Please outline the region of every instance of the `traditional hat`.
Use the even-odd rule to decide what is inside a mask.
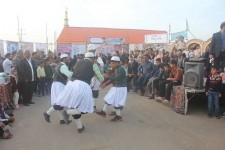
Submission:
[[[85,58],[94,58],[95,57],[94,53],[90,52],[86,52],[88,53],[85,53]]]
[[[61,54],[60,57],[60,59],[68,57],[68,54]]]
[[[111,61],[118,62],[120,62],[120,58],[117,56],[113,56],[111,59]]]

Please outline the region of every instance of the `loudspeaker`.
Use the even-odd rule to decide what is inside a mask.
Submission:
[[[186,62],[185,65],[184,82],[184,86],[186,87],[190,87],[196,89],[203,89],[204,72],[204,63],[202,62]]]

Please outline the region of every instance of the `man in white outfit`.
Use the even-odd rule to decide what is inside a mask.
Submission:
[[[85,59],[78,62],[76,64],[74,67],[74,71],[72,76],[71,81],[69,81],[64,89],[60,94],[57,99],[57,104],[63,107],[67,107],[69,109],[64,110],[64,118],[66,123],[69,123],[68,119],[68,115],[72,115],[75,119],[75,123],[78,129],[78,132],[81,133],[84,129],[84,127],[80,120],[81,116],[81,114],[92,113],[93,113],[94,109],[93,104],[92,91],[90,85],[92,77],[95,76],[98,80],[102,82],[104,79],[101,73],[99,68],[95,62],[96,62],[94,54],[91,52],[87,52],[85,55]]]
[[[50,107],[48,111],[44,112],[44,117],[46,121],[50,123],[50,116],[53,112],[58,111],[59,111],[60,120],[60,124],[65,124],[65,122],[63,116],[63,111],[62,113],[63,107],[59,106],[56,101],[58,96],[63,90],[67,82],[68,78],[71,78],[73,72],[69,71],[68,66],[65,64],[69,62],[69,58],[67,54],[63,54],[60,56],[61,62],[56,68],[53,78],[53,82],[51,90],[51,103],[52,107]]]

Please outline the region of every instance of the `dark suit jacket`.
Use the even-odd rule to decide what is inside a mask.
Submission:
[[[216,32],[218,33],[214,33],[211,41],[210,55],[214,55],[212,56],[216,58],[219,56],[222,49],[222,46],[223,42],[222,44],[221,32]]]
[[[27,58],[23,58],[19,63],[17,69],[19,82],[25,82],[25,80],[32,81],[32,72],[31,68],[32,69],[29,64],[27,60],[25,59]],[[33,71],[34,73],[34,70]]]
[[[138,66],[139,66],[137,61],[133,60],[135,61],[132,63],[128,63],[128,74],[132,74],[137,75],[138,71]]]

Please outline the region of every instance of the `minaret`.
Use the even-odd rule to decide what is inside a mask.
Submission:
[[[66,7],[65,16],[64,23],[64,27],[69,27],[68,20],[68,14],[67,9]]]

